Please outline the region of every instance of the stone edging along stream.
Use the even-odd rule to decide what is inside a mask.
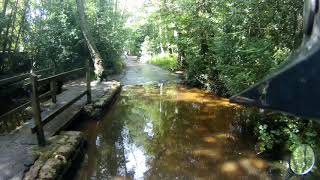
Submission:
[[[85,147],[86,139],[83,133],[78,131],[69,131],[65,132],[62,132],[58,135],[52,137],[48,139],[48,145],[44,147],[39,147],[37,146],[33,147],[34,164],[30,168],[25,174],[23,180],[32,180],[36,179],[43,180],[47,180],[66,179],[66,177],[70,176],[70,172],[74,169],[77,164],[81,164],[85,153]],[[118,95],[121,91],[121,87],[120,83],[114,83],[107,89],[105,94],[100,98],[91,104],[85,106],[81,112],[81,116],[85,116],[85,118],[96,119],[102,116],[104,111],[114,103]]]
[[[107,91],[104,96],[103,96],[93,103],[88,105],[84,106],[82,114],[82,116],[84,116],[88,119],[98,119],[103,115],[105,110],[113,104],[117,98],[118,94],[121,92],[122,86],[119,84],[121,83],[115,83],[109,88],[111,89]]]

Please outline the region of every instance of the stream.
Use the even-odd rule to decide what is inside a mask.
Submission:
[[[125,85],[116,103],[100,121],[86,121],[78,125],[77,129],[84,131],[88,137],[88,149],[86,161],[79,173],[78,179],[82,180],[91,179],[264,179],[281,178],[281,173],[274,173],[272,163],[258,156],[255,146],[257,141],[251,136],[242,134],[241,117],[242,108],[234,104],[229,103],[228,99],[220,98],[196,88],[188,88],[178,84],[178,78],[170,73],[152,65],[139,63],[130,58],[127,63],[127,71],[120,81]]]

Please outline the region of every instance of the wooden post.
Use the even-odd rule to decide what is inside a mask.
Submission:
[[[54,79],[53,78],[50,82],[50,89],[51,93],[52,103],[56,103],[57,102],[56,93],[56,80]],[[54,65],[50,66],[54,69],[52,71],[54,76],[56,73],[55,74],[55,69]]]
[[[32,93],[31,97],[32,107],[34,119],[35,124],[37,128],[37,138],[39,146],[44,146],[45,144],[45,138],[41,120],[41,114],[39,97],[38,88],[38,77],[33,73],[31,73],[30,76],[31,83],[32,89]]]
[[[51,93],[52,103],[56,103],[57,102],[56,95],[56,81],[55,80],[51,80],[50,83],[50,89]]]
[[[86,77],[87,93],[87,102],[89,105],[92,101],[91,86],[91,77],[90,75],[91,71],[90,64],[90,60],[88,57],[88,60],[86,62]]]

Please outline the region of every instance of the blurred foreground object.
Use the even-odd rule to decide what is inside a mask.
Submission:
[[[301,46],[293,56],[289,57],[287,64],[283,67],[264,80],[258,83],[241,93],[230,98],[230,102],[246,105],[255,106],[260,108],[283,112],[289,114],[306,118],[313,118],[320,119],[320,37],[320,27],[319,0],[305,0],[304,15],[304,38]]]

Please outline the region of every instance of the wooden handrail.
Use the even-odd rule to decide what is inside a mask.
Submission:
[[[30,73],[26,73],[22,74],[12,77],[0,80],[0,85],[4,85],[8,84],[12,82],[17,82],[17,81],[29,79],[32,91],[31,101],[27,102],[12,110],[0,116],[0,123],[6,121],[6,117],[12,114],[22,110],[28,107],[28,106],[32,106],[34,121],[36,126],[31,128],[32,133],[37,133],[37,138],[39,146],[45,146],[46,142],[44,134],[43,127],[44,126],[69,107],[84,96],[87,95],[87,103],[91,103],[91,88],[90,81],[91,83],[89,60],[85,68],[79,68],[41,79],[36,73],[40,73],[54,68],[52,67]],[[40,102],[47,97],[51,95],[53,103],[56,103],[56,80],[63,77],[81,71],[86,71],[86,82],[87,86],[86,90],[64,105],[60,108],[51,113],[51,114],[42,120],[41,113]],[[50,82],[50,90],[44,94],[40,95],[39,94],[38,86],[42,83],[46,82]]]
[[[20,81],[25,79],[29,79],[30,73],[22,73],[24,74],[20,74],[12,77],[6,78],[0,80],[0,86],[3,85],[5,85],[12,82]],[[35,73],[38,74],[36,73],[41,73],[45,71],[47,71],[52,69],[54,68],[45,68],[47,69],[43,69],[38,71],[33,72]]]
[[[5,121],[5,119],[4,118],[12,114],[20,111],[26,108],[31,105],[31,102],[29,101],[21,105],[16,108],[9,111],[4,114],[3,113],[0,117],[0,122]],[[42,102],[44,100],[51,95],[51,92],[49,91],[45,93],[40,96],[39,97],[39,98]]]
[[[85,70],[85,68],[77,68],[79,69],[75,69],[70,71],[65,72],[55,75],[42,79],[41,79],[37,81],[41,84],[48,82],[52,81],[50,80],[61,78],[61,77],[66,76],[68,75],[76,72]]]
[[[15,113],[24,109],[31,105],[31,102],[30,101],[26,103],[12,110],[11,110],[8,112],[0,116],[0,122],[2,121],[6,121],[5,120],[4,118],[11,114]]]
[[[37,134],[37,137],[39,146],[44,146],[46,143],[43,127],[45,125],[48,123],[73,104],[84,96],[87,95],[87,103],[91,103],[91,87],[90,83],[91,81],[90,72],[89,59],[87,65],[86,63],[86,68],[79,68],[69,71],[65,72],[45,78],[39,80],[37,75],[33,73],[30,74],[31,85],[32,89],[32,95],[31,102],[33,111],[34,123],[34,127],[31,128],[31,132]],[[55,84],[57,79],[62,78],[73,73],[79,72],[81,71],[85,71],[86,73],[86,82],[87,86],[86,90],[58,109],[53,112],[49,115],[43,119],[42,119],[41,115],[40,102],[38,95],[38,87],[40,84],[49,82],[50,84],[50,90],[49,92],[52,97],[52,101],[56,104]]]
[[[70,101],[58,109],[53,112],[41,121],[41,125],[43,126],[50,122],[52,120],[61,113],[77,101],[87,94],[87,91],[82,92],[80,95],[79,95],[74,98]],[[31,132],[33,133],[37,132],[37,127],[35,126],[31,128]]]
[[[29,77],[30,73],[24,73],[26,74],[21,74],[13,77],[2,79],[0,81],[0,85],[4,85],[9,83],[18,81],[26,79]]]
[[[44,69],[33,72],[36,74],[43,73],[41,72],[48,71],[54,69],[53,67],[51,67]]]

